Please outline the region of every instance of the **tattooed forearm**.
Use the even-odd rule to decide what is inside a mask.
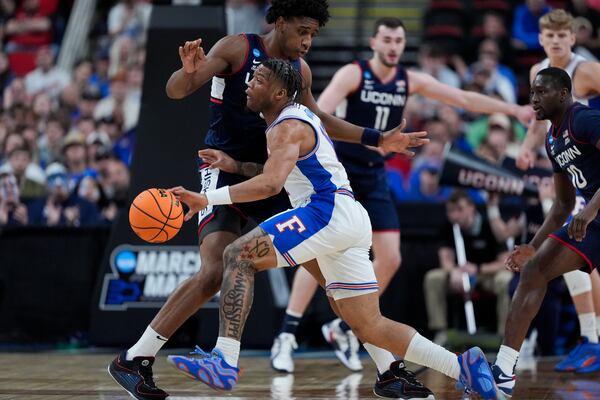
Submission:
[[[226,267],[225,265],[226,273],[223,282],[220,309],[220,319],[219,336],[231,337],[239,341],[242,335],[244,325],[252,305],[255,267],[251,261],[236,261],[234,257],[228,257]]]
[[[263,172],[263,165],[261,164],[249,162],[244,162],[236,161],[238,172],[238,174],[248,177],[253,177],[259,175]]]

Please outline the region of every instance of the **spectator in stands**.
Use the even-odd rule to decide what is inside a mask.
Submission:
[[[450,187],[443,187],[439,186],[439,176],[440,166],[439,162],[431,161],[423,163],[411,172],[405,197],[401,200],[416,202],[437,203],[442,203],[447,200],[451,192]]]
[[[110,38],[114,41],[120,37],[126,37],[131,39],[138,43],[143,43],[145,40],[145,34],[149,21],[151,10],[151,3],[141,0],[121,0],[111,8],[108,15],[108,31]]]
[[[40,9],[40,0],[23,0],[17,9],[14,17],[8,20],[5,26],[5,32],[8,37],[8,42],[5,49],[10,53],[14,52],[33,51],[37,50],[39,47],[46,46],[52,43],[52,22],[50,16]]]
[[[19,189],[20,197],[25,201],[36,198],[42,197],[46,194],[45,179],[44,173],[39,166],[32,163],[32,155],[31,150],[24,142],[23,144],[11,150],[7,155],[7,163],[1,167],[2,172],[7,172],[12,174],[16,178]]]
[[[32,109],[36,122],[36,126],[39,130],[43,130],[52,111],[52,102],[48,94],[44,93],[40,93],[34,97],[32,103]]]
[[[6,53],[0,51],[0,95],[3,96],[4,92],[8,85],[14,77],[14,73],[10,70],[9,66],[9,62]],[[0,31],[2,30],[0,27]]]
[[[127,90],[126,73],[122,71],[111,78],[110,92],[109,96],[99,101],[94,111],[94,118],[98,120],[105,117],[115,117],[115,111],[120,111],[123,116],[123,128],[126,132],[136,126],[138,120],[140,108],[140,101],[127,96]]]
[[[500,62],[506,65],[510,64],[513,60],[512,55],[512,49],[510,41],[510,37],[506,29],[507,23],[502,15],[494,12],[488,12],[484,14],[482,21],[483,35],[483,39],[489,39],[495,41],[498,45],[501,57]],[[479,44],[473,46],[474,50],[479,48]]]
[[[513,47],[523,50],[541,50],[542,48],[539,42],[538,36],[540,32],[538,24],[538,19],[552,9],[547,5],[545,0],[525,0],[525,4],[522,4],[516,7],[514,13],[512,33],[512,43]]]
[[[82,93],[79,101],[77,114],[76,114],[75,118],[93,118],[95,109],[101,97],[100,93],[98,89],[94,87],[87,87]]]
[[[78,187],[75,189],[79,197],[95,205],[100,212],[100,224],[111,224],[114,220],[117,214],[118,209],[115,203],[110,201],[105,195],[99,182],[97,174],[86,174],[79,183]]]
[[[456,108],[450,106],[445,104],[438,104],[436,111],[437,118],[443,121],[447,127],[448,137],[448,141],[461,150],[468,153],[472,152],[472,148],[465,138],[465,124]]]
[[[510,301],[508,290],[509,283],[512,278],[512,273],[504,269],[504,260],[507,250],[505,245],[497,241],[492,231],[486,214],[479,213],[470,197],[464,190],[454,190],[446,204],[448,223],[443,235],[443,243],[438,253],[439,257],[440,267],[429,271],[425,276],[424,287],[428,317],[429,328],[436,332],[434,340],[438,343],[445,343],[447,336],[446,332],[447,328],[446,297],[448,290],[457,293],[463,293],[462,274],[466,273],[470,276],[473,283],[477,282],[477,286],[494,293],[497,298],[497,332],[501,335],[504,331],[504,325]],[[467,263],[461,266],[457,265],[455,254],[455,245],[452,224],[458,224],[464,241]]]
[[[22,129],[21,134],[27,146],[31,151],[32,160],[31,160],[34,165],[39,166],[40,164],[38,144],[37,142],[38,138],[38,132],[36,128],[32,126],[23,126]]]
[[[77,193],[72,193],[69,189],[67,171],[61,164],[53,163],[46,170],[49,194],[45,199],[41,199],[31,203],[29,210],[29,217],[31,224],[35,225],[56,226],[87,226],[99,224],[99,214],[95,205],[79,197]]]
[[[50,115],[47,121],[45,129],[38,141],[40,163],[42,167],[48,166],[52,163],[62,161],[62,155],[63,141],[65,134],[65,127],[57,117],[56,115]]]
[[[457,88],[461,88],[461,80],[458,74],[448,67],[447,62],[447,54],[444,53],[442,49],[432,43],[426,43],[420,46],[418,57],[419,67],[421,71],[431,75],[444,84]]]
[[[37,68],[29,73],[25,77],[25,83],[26,91],[29,96],[33,96],[39,93],[47,93],[52,99],[56,99],[62,91],[70,82],[70,78],[68,74],[54,65],[54,55],[51,46],[41,46],[37,52],[36,61]]]
[[[16,178],[12,174],[5,172],[0,172],[0,227],[9,226],[23,226],[28,224],[28,213],[27,206],[21,202],[20,197],[19,189]]]
[[[86,152],[88,157],[87,162],[90,169],[97,170],[99,169],[98,165],[98,161],[108,155],[112,154],[112,145],[110,139],[106,133],[101,131],[95,131],[86,137]]]
[[[514,147],[518,141],[519,144],[524,138],[526,133],[525,129],[520,123],[513,121],[506,115],[500,113],[496,113],[491,115],[480,118],[468,125],[466,136],[467,140],[472,147],[476,149],[485,139],[490,131],[494,129],[504,130],[508,133],[511,144],[509,147],[511,157],[515,158]]]
[[[90,173],[90,170],[87,163],[87,156],[85,142],[83,135],[76,130],[72,130],[64,139],[63,148],[63,152],[64,166],[66,167],[68,176],[68,185],[70,190],[76,186],[85,174]]]
[[[264,8],[266,1],[257,0],[226,0],[226,13],[228,34],[231,35],[246,32],[260,33],[265,31],[265,12]]]
[[[25,88],[25,84],[23,78],[14,78],[8,86],[4,91],[3,100],[3,105],[5,110],[8,110],[12,108],[17,105],[25,105],[29,104],[29,100]]]
[[[567,3],[566,9],[577,21],[580,17],[589,22],[590,33],[588,37],[582,37],[578,34],[577,40],[577,44],[586,48],[592,52],[595,56],[595,58],[600,58],[600,11],[591,7],[587,0],[572,0]],[[576,28],[574,32],[579,33]]]
[[[114,202],[117,208],[122,209],[128,206],[128,197],[130,181],[130,174],[126,165],[120,160],[113,157],[109,157],[99,162],[100,170],[100,181],[103,191],[111,202]]]
[[[88,87],[93,88],[100,93],[100,97],[103,98],[109,95],[110,87],[110,81],[108,73],[110,64],[109,55],[108,51],[104,50],[100,50],[95,55],[93,62],[93,72],[89,79]]]
[[[88,88],[89,82],[93,72],[93,65],[91,59],[82,59],[77,61],[73,69],[72,79],[72,83],[76,85],[82,94]]]
[[[573,19],[573,30],[576,36],[576,41],[573,52],[583,57],[589,61],[594,61],[598,62],[598,59],[595,54],[590,51],[592,45],[594,45],[592,37],[593,35],[593,27],[590,21],[583,17],[578,17]]]

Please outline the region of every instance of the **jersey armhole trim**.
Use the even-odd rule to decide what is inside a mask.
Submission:
[[[250,50],[250,43],[248,38],[246,34],[242,33],[238,36],[243,36],[246,41],[246,51],[244,59],[240,67],[237,68],[237,69],[230,73],[225,73],[215,75],[218,77],[227,77],[235,75],[241,71],[244,67],[246,64]]]
[[[364,75],[364,71],[360,63],[360,61],[356,60],[351,63],[358,66],[360,71],[360,80],[357,87],[351,91],[346,95],[346,99],[355,94],[360,90],[363,85]]]
[[[575,105],[571,110],[571,112],[569,118],[568,131],[569,135],[573,140],[574,141],[579,144],[586,144],[584,145],[590,144],[590,143],[579,140],[576,138],[573,132],[572,126],[573,124],[573,120],[575,112],[575,107],[577,107],[577,105]]]

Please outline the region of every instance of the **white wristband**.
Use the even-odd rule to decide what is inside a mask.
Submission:
[[[208,205],[224,205],[233,204],[231,199],[229,190],[229,186],[225,186],[215,190],[207,191],[205,195],[208,201]]]
[[[501,214],[498,206],[489,206],[487,209],[488,218],[491,220],[492,219],[500,218]]]

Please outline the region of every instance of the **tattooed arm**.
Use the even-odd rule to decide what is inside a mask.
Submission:
[[[290,119],[282,122],[271,129],[267,138],[267,144],[270,153],[262,172],[252,178],[238,184],[223,187],[204,193],[198,193],[186,190],[182,187],[177,187],[170,189],[175,196],[190,208],[184,218],[187,221],[192,218],[195,214],[209,205],[227,204],[249,202],[264,199],[278,194],[282,189],[288,176],[295,166],[300,154],[306,154],[315,146],[314,132],[307,124],[296,120]]]

